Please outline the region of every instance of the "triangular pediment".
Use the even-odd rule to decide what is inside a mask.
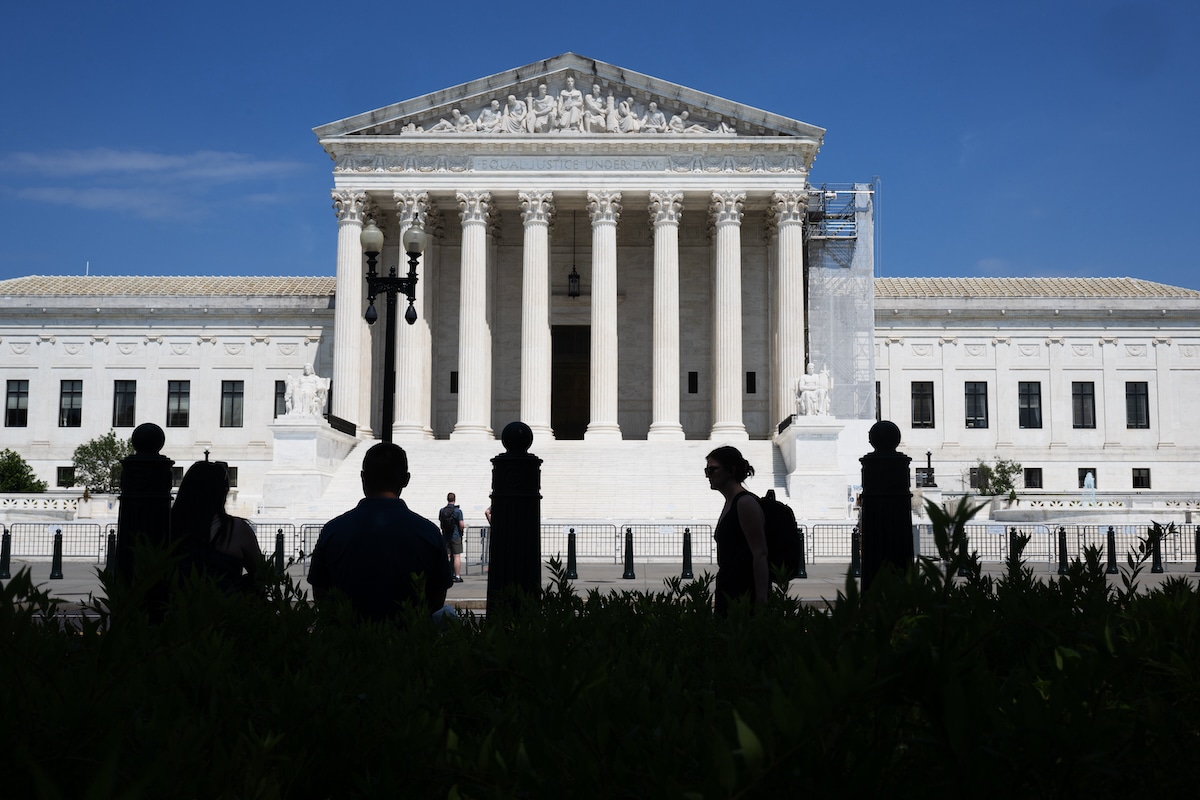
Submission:
[[[443,136],[456,138],[510,136],[608,136],[641,137],[661,135],[682,135],[692,137],[799,137],[820,148],[824,129],[582,56],[568,53],[314,128],[319,140],[344,137]]]

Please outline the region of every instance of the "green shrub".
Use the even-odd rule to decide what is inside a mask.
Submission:
[[[44,493],[47,488],[47,483],[38,479],[31,466],[17,453],[9,449],[0,450],[0,492],[23,493]]]
[[[147,559],[132,586],[105,584],[110,599],[91,601],[98,619],[67,630],[55,622],[55,601],[31,586],[26,572],[8,583],[0,600],[0,702],[4,711],[5,790],[14,796],[151,798],[164,796],[261,798],[358,797],[564,797],[952,796],[1109,797],[1190,788],[1190,766],[1200,735],[1200,601],[1190,580],[1172,580],[1153,592],[1136,588],[1146,551],[1129,556],[1121,587],[1110,586],[1094,549],[1052,581],[1037,581],[1017,553],[1000,579],[982,575],[960,532],[975,509],[964,505],[950,512],[930,507],[941,558],[922,559],[904,574],[886,568],[864,595],[850,576],[835,602],[812,608],[777,591],[758,613],[736,603],[727,620],[711,614],[711,577],[668,581],[662,592],[576,593],[560,568],[540,598],[439,630],[414,617],[406,629],[352,624],[343,609],[315,609],[289,579],[270,580],[253,596],[226,597],[200,582],[173,591],[163,624],[152,624],[144,610],[147,592],[169,569],[168,561]]]
[[[73,457],[76,482],[84,486],[88,491],[113,493],[120,490],[121,461],[133,454],[131,441],[126,438],[119,438],[113,430],[80,445],[74,450]]]

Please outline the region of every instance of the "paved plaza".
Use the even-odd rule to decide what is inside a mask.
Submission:
[[[634,577],[626,579],[624,564],[584,562],[577,565],[578,578],[571,583],[581,595],[595,588],[605,595],[611,591],[656,592],[664,589],[664,581],[680,575],[680,564],[659,562],[634,562]],[[98,596],[103,593],[97,570],[103,566],[91,560],[69,559],[63,562],[61,579],[50,579],[52,565],[50,559],[14,559],[11,564],[12,576],[28,566],[36,584],[49,590],[51,595],[70,605],[85,603],[90,595]],[[807,578],[792,579],[788,594],[807,602],[821,604],[834,601],[846,585],[848,564],[820,562],[806,566]],[[447,602],[460,610],[485,611],[488,576],[479,564],[471,564],[463,573],[463,582],[452,586],[448,593]],[[1195,586],[1198,577],[1193,564],[1167,563],[1164,573],[1152,574],[1148,565],[1138,577],[1138,585],[1145,590],[1157,587],[1170,577],[1187,577]],[[1056,566],[1042,562],[1027,564],[1041,580],[1055,578]],[[699,578],[706,572],[715,576],[716,564],[693,565],[694,577]],[[287,572],[297,579],[304,579],[306,564],[296,563]],[[990,563],[983,566],[986,573],[995,576],[1003,575],[1003,564]],[[1122,574],[1107,576],[1111,585],[1122,586]],[[551,574],[548,565],[544,565],[542,584],[550,584]]]

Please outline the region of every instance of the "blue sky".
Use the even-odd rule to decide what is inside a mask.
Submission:
[[[570,51],[823,127],[828,133],[810,179],[815,183],[880,180],[878,275],[891,276],[1129,276],[1200,289],[1194,244],[1200,179],[1200,5],[1192,3],[1048,0],[994,4],[915,1],[767,4],[612,2],[546,6],[489,2],[362,4],[209,1],[197,4],[65,0],[57,3],[22,3],[5,13],[0,56],[0,279],[39,274],[147,275],[333,275],[337,226],[330,206],[331,164],[310,129],[351,115]]]

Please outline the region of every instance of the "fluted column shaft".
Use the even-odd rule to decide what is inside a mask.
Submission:
[[[795,413],[797,388],[800,377],[805,372],[806,327],[807,306],[804,290],[804,226],[807,195],[803,192],[782,192],[773,194],[772,207],[777,236],[776,260],[775,331],[774,375],[771,398],[772,425]]]
[[[621,438],[618,420],[618,352],[616,230],[621,210],[621,194],[617,192],[588,192],[587,197],[593,235],[591,357],[590,402],[590,421],[585,433],[585,439]]]
[[[423,256],[420,262],[414,307],[417,313],[416,324],[399,323],[396,327],[397,371],[395,421],[393,427],[393,440],[433,438],[428,417],[421,416],[428,405],[423,399],[431,394],[431,332],[424,299],[429,279],[429,257]],[[408,272],[407,257],[403,245],[403,236],[413,224],[415,219],[425,220],[429,206],[427,193],[395,192],[394,197],[400,232],[398,275],[404,275]],[[407,309],[405,299],[398,296],[397,313],[403,315]]]
[[[549,270],[549,226],[554,210],[552,192],[518,192],[524,227],[523,244],[521,354],[521,379],[520,398],[521,418],[531,429],[535,437],[551,437],[551,371],[552,367],[551,332],[549,319],[550,295]]]
[[[685,436],[680,421],[679,259],[679,227],[683,196],[681,192],[650,192],[649,209],[654,230],[652,419],[648,434],[651,439],[681,439]]]
[[[334,328],[334,360],[331,387],[333,415],[355,424],[360,436],[368,436],[370,432],[369,381],[364,392],[364,377],[370,374],[362,370],[362,354],[370,352],[369,329],[363,317],[363,300],[365,285],[365,274],[360,238],[367,195],[362,192],[332,191],[333,206],[338,220],[337,258],[335,285],[336,297]]]
[[[458,419],[450,438],[493,439],[490,424],[491,399],[490,342],[487,327],[487,230],[491,199],[489,192],[458,192],[457,196],[462,224],[462,241],[459,321],[459,374]]]
[[[710,439],[748,439],[742,416],[742,333],[740,232],[745,194],[733,192],[721,193],[714,192],[712,204],[714,229],[714,299],[713,352],[714,374],[713,424]]]

